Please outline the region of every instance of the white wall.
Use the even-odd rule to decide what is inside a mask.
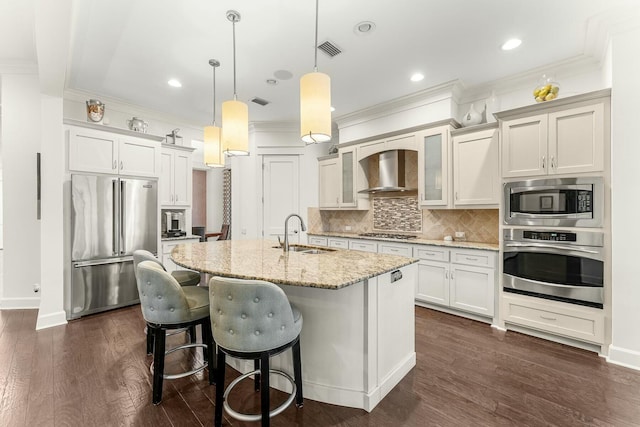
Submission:
[[[640,234],[639,220],[640,204],[638,185],[640,181],[638,170],[640,159],[640,127],[638,99],[640,92],[640,61],[638,57],[638,46],[640,46],[640,27],[634,30],[614,35],[611,46],[613,88],[612,93],[612,281],[613,288],[612,304],[612,341],[608,356],[610,361],[640,369],[640,269],[638,265]]]
[[[41,132],[41,100],[38,74],[3,74],[1,79],[2,129],[3,172],[4,262],[3,288],[0,297],[0,308],[38,308],[40,297],[33,290],[35,285],[40,285],[41,258],[40,251],[40,222],[36,217],[36,153],[40,150]]]

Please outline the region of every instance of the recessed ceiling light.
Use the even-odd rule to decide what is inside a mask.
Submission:
[[[519,39],[514,38],[506,41],[501,47],[501,49],[506,51],[514,49],[521,45],[522,41]]]
[[[374,23],[370,21],[364,21],[359,23],[354,26],[354,32],[359,35],[363,35],[368,34],[374,31],[376,27],[375,23]]]
[[[410,78],[411,81],[414,82],[418,82],[424,79],[425,76],[423,74],[419,73],[414,73]]]
[[[169,85],[173,87],[179,88],[183,86],[182,85],[177,79],[170,79],[168,82]]]

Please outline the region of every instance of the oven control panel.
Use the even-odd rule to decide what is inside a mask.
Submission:
[[[524,239],[535,240],[549,241],[576,242],[576,233],[568,232],[556,232],[538,231],[534,231],[524,230],[522,234]]]

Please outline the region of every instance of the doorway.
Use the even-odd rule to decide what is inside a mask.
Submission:
[[[263,238],[277,241],[278,236],[284,237],[284,222],[286,217],[293,212],[299,214],[299,155],[263,155],[262,176]],[[300,226],[299,221],[295,220],[290,223],[289,234],[289,240],[299,242]]]

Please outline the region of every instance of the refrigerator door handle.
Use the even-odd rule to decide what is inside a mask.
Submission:
[[[115,264],[125,262],[132,261],[132,257],[120,257],[116,258],[111,258],[103,260],[95,260],[83,261],[73,262],[72,264],[74,268],[80,268],[100,265]]]
[[[121,237],[121,241],[120,254],[125,254],[126,252],[125,241],[126,243],[126,218],[125,214],[126,210],[126,205],[125,201],[126,195],[126,181],[122,180],[120,182],[120,217]]]
[[[112,182],[112,255],[118,255],[119,253],[118,245],[117,236],[119,232],[118,228],[117,207],[117,181],[115,178]]]

